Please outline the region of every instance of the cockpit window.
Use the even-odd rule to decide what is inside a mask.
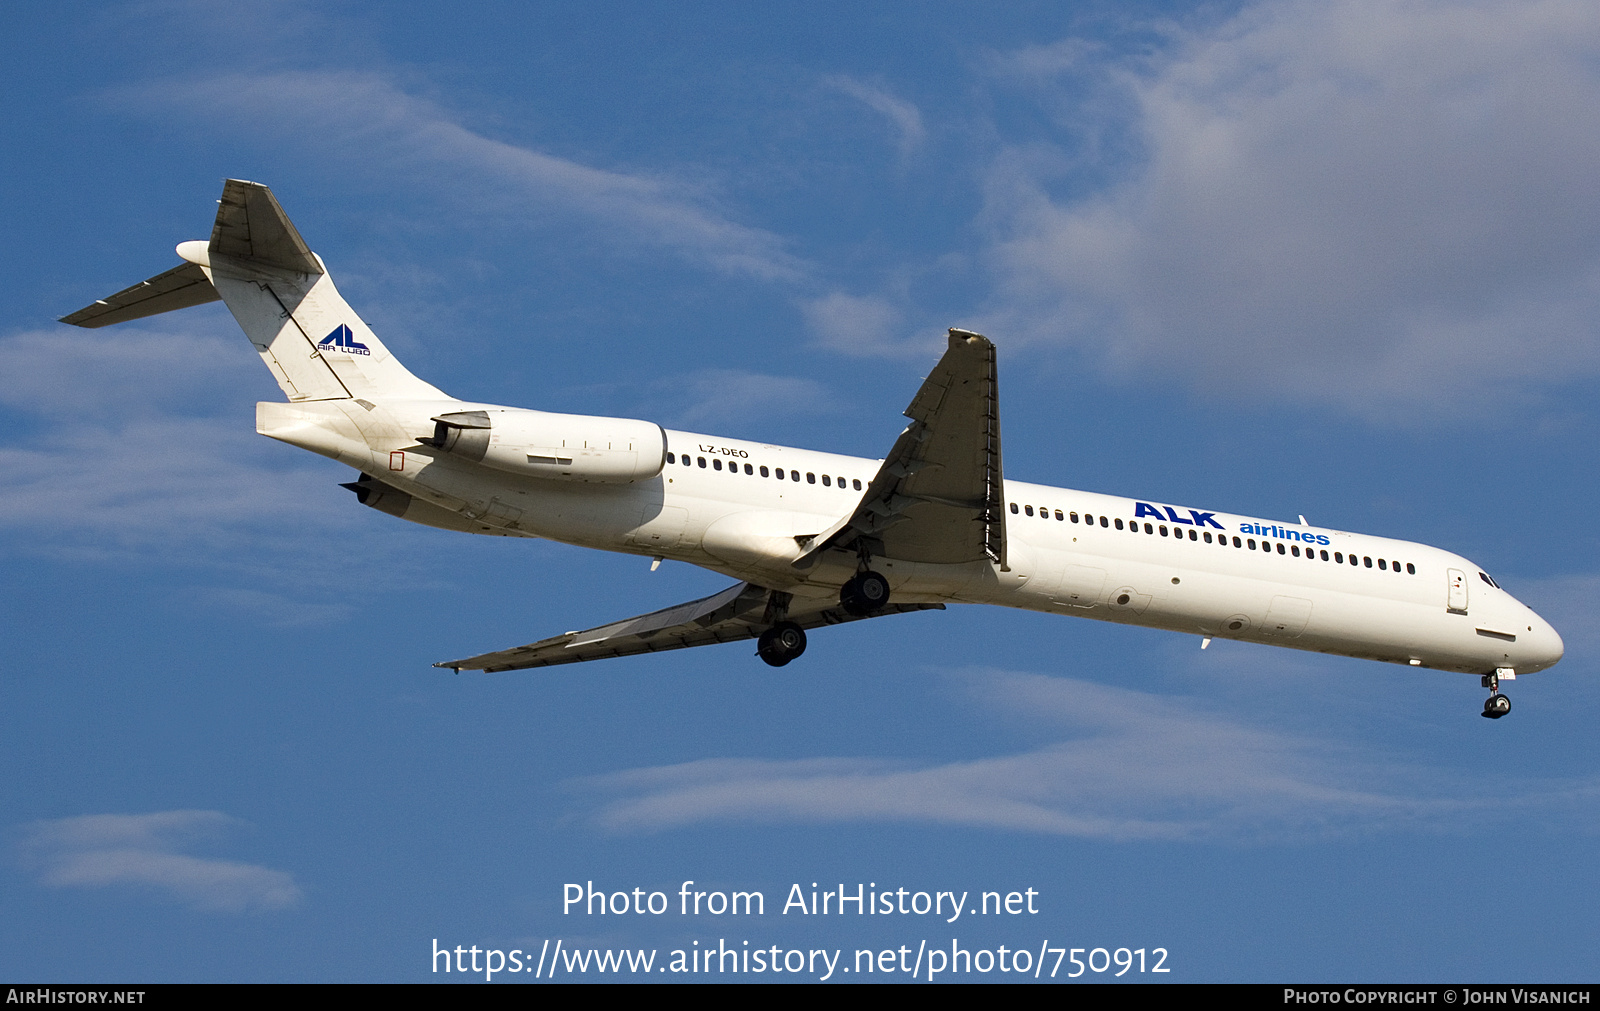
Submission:
[[[1479,573],[1481,579],[1486,583],[1498,589],[1501,587],[1486,573],[1481,571]]]

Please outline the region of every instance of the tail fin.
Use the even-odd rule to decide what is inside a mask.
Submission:
[[[310,250],[267,186],[231,178],[226,182],[209,242],[183,242],[177,253],[189,262],[62,318],[62,322],[88,327],[97,327],[222,299],[260,354],[290,401],[360,398],[452,399],[406,370],[340,296],[319,257]]]

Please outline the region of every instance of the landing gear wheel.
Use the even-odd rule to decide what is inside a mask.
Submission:
[[[880,574],[872,571],[867,571],[858,574],[846,583],[841,590],[840,601],[843,608],[852,615],[863,616],[875,613],[887,606],[890,595],[890,588],[887,579]]]
[[[758,638],[758,655],[767,664],[774,667],[782,667],[803,654],[807,645],[805,631],[799,626],[791,622],[780,622],[763,632]]]
[[[1509,713],[1511,706],[1510,700],[1505,695],[1497,693],[1486,700],[1482,716],[1486,718],[1497,719]]]

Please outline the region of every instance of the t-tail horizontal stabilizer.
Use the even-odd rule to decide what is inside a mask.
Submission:
[[[71,314],[60,318],[60,322],[86,328],[98,328],[219,300],[220,296],[200,266],[192,263],[184,264],[111,295]]]
[[[141,318],[222,299],[291,401],[387,397],[449,400],[442,391],[416,378],[397,361],[339,294],[320,259],[312,252],[268,187],[247,180],[226,180],[209,241],[182,242],[176,250],[185,263],[61,318],[63,323],[92,328]]]

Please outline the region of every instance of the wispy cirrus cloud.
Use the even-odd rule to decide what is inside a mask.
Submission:
[[[986,172],[996,310],[1017,332],[1079,348],[1112,371],[1165,373],[1209,391],[1252,399],[1308,398],[1372,415],[1426,412],[1477,394],[1497,398],[1600,371],[1600,194],[1583,168],[1600,158],[1600,9],[1582,0],[1472,3],[1343,0],[1259,4],[1195,30],[1168,26],[1159,45],[1133,59],[1073,41],[1021,50],[1002,62],[996,76],[1023,81],[1058,120],[1058,136],[1005,146]]]
[[[718,208],[707,184],[664,172],[652,174],[592,166],[487,135],[438,102],[410,92],[394,77],[385,73],[331,70],[287,70],[250,73],[223,73],[196,80],[169,81],[132,88],[126,95],[142,103],[154,103],[223,125],[247,123],[251,130],[292,138],[297,147],[338,159],[353,171],[380,164],[386,179],[422,183],[484,220],[523,222],[575,215],[624,244],[646,244],[723,273],[793,283],[808,277],[811,267],[785,249],[785,239],[772,232],[738,222]]]
[[[811,379],[792,376],[777,376],[732,369],[712,369],[699,372],[685,379],[674,379],[670,386],[690,402],[677,413],[682,424],[691,426],[744,423],[765,413],[781,412],[789,415],[808,416],[838,408],[835,399],[823,385]]]
[[[327,494],[330,472],[308,459],[291,467],[274,467],[274,451],[237,407],[273,390],[247,342],[189,329],[180,321],[169,326],[121,327],[114,331],[26,331],[0,337],[0,408],[17,416],[16,431],[28,433],[0,450],[0,526],[22,536],[15,546],[33,550],[79,546],[98,552],[198,544],[209,549],[274,530],[285,534],[308,498]],[[321,523],[350,525],[354,510]]]
[[[891,128],[901,159],[908,158],[925,142],[926,133],[921,113],[916,105],[899,97],[882,83],[870,83],[848,75],[831,75],[823,80],[827,86],[857,100],[884,117]]]
[[[25,863],[37,871],[39,883],[48,887],[91,888],[122,886],[152,891],[204,911],[236,913],[288,909],[301,904],[303,893],[289,873],[247,863],[189,855],[181,851],[237,833],[246,824],[217,811],[180,810],[138,815],[91,815],[33,822],[22,827],[20,851]]]
[[[936,340],[920,341],[905,335],[909,327],[902,301],[880,295],[854,295],[838,291],[801,301],[802,311],[817,341],[830,351],[851,356],[893,356],[905,354],[927,355],[939,351]]]
[[[1158,696],[1078,680],[986,671],[970,678],[974,697],[1019,717],[1054,725],[1059,740],[1028,752],[937,764],[860,758],[716,759],[618,772],[571,783],[590,804],[593,823],[612,831],[658,831],[710,822],[929,823],[1118,840],[1226,840],[1321,836],[1357,831],[1438,828],[1468,819],[1501,819],[1527,809],[1593,808],[1600,782],[1555,783],[1507,793],[1508,801],[1484,800],[1480,782],[1384,762],[1340,742],[1258,727],[1205,708],[1197,700]]]

